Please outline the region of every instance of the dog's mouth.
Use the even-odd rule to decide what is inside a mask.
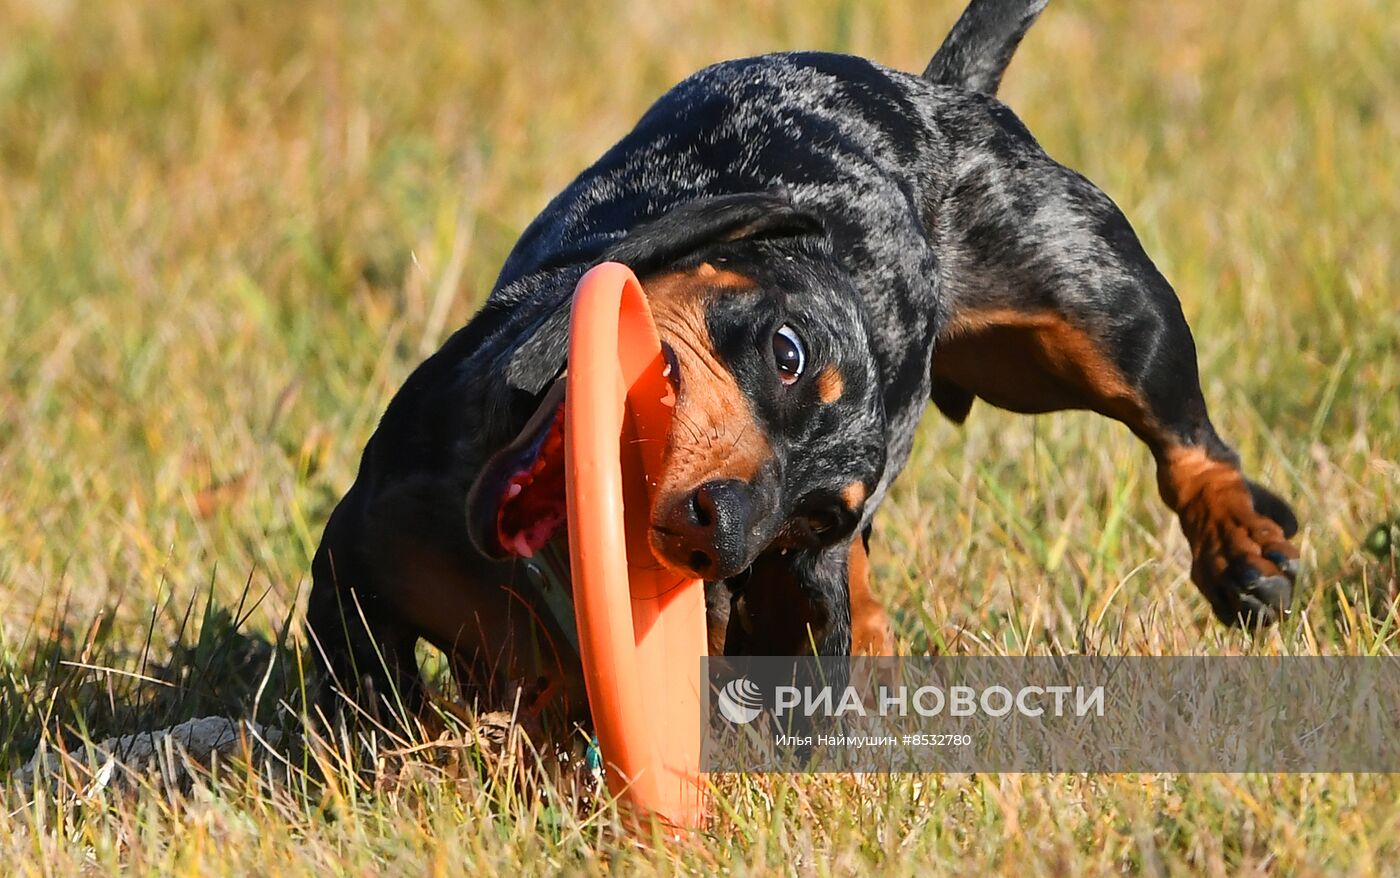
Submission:
[[[483,553],[494,558],[531,557],[561,533],[566,523],[564,444],[564,394],[565,380],[561,377],[546,395],[538,410],[514,441],[491,458],[481,472],[468,497],[468,524],[471,537]]]
[[[511,554],[529,558],[562,531],[566,521],[563,408],[561,404],[550,419],[549,425],[537,442],[534,457],[507,478],[497,511],[496,522],[497,542]]]
[[[503,559],[511,556],[530,558],[562,533],[567,522],[564,451],[565,445],[564,402],[567,380],[562,374],[547,392],[535,412],[513,442],[491,457],[482,470],[468,496],[468,532],[475,545],[490,558]],[[664,374],[670,385],[670,403],[674,407],[680,388],[679,363],[670,345],[663,343]]]

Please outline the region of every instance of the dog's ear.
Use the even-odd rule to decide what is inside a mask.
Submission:
[[[673,266],[711,245],[744,240],[820,235],[825,231],[821,220],[816,214],[797,208],[783,192],[733,194],[701,199],[684,204],[638,226],[604,253],[600,261],[615,261],[623,263],[642,276]]]
[[[797,208],[783,191],[774,191],[761,193],[743,193],[694,200],[637,225],[598,258],[598,262],[621,261],[642,278],[681,264],[689,258],[697,258],[709,246],[735,241],[825,235],[826,229],[818,215]],[[539,395],[563,369],[568,342],[569,308],[563,306],[550,315],[531,332],[511,354],[505,369],[509,385]]]

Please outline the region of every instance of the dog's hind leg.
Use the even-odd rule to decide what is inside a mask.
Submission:
[[[1268,624],[1289,608],[1298,554],[1289,541],[1298,525],[1287,503],[1244,477],[1238,457],[1218,435],[1209,418],[1200,386],[1193,339],[1174,291],[1149,260],[1125,218],[1108,197],[1083,178],[1048,160],[1004,109],[1000,133],[987,142],[984,157],[954,188],[940,215],[938,246],[948,309],[932,355],[933,401],[959,421],[975,396],[1013,412],[1036,413],[1064,409],[1088,409],[1124,422],[1149,446],[1156,460],[1161,497],[1177,514],[1193,554],[1192,577],[1222,621],[1233,624]]]

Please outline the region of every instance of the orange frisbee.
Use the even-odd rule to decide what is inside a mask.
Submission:
[[[703,581],[672,572],[657,561],[648,543],[651,492],[661,465],[675,398],[645,294],[632,271],[620,263],[603,263],[580,279],[572,306],[565,415],[565,478],[571,572],[582,668],[609,789],[637,817],[654,817],[677,829],[699,826],[707,804],[699,768],[701,743],[699,659],[707,653]]]

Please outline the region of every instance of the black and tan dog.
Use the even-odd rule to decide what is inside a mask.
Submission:
[[[679,403],[651,513],[650,543],[661,562],[707,579],[712,649],[734,654],[890,652],[888,626],[868,587],[866,554],[872,517],[907,460],[927,400],[960,423],[976,398],[1021,413],[1085,408],[1123,422],[1152,449],[1163,500],[1177,513],[1194,555],[1192,576],[1220,619],[1230,623],[1272,623],[1290,604],[1297,553],[1288,541],[1297,524],[1286,503],[1244,478],[1237,457],[1212,428],[1199,385],[1193,341],[1177,299],[1112,201],[1083,177],[1051,160],[1012,112],[993,97],[1009,58],[1045,1],[974,0],[920,77],[857,58],[823,53],[778,54],[718,64],[694,75],[662,97],[627,136],[565,189],[523,233],[481,312],[413,373],[393,400],[365,451],[356,482],[332,515],[315,561],[308,621],[324,658],[343,685],[422,698],[413,647],[426,638],[474,680],[520,680],[555,671],[575,706],[582,703],[576,670],[536,645],[568,638],[518,561],[557,537],[565,525],[557,430],[571,293],[583,272],[602,260],[622,260],[642,277],[670,360]]]

